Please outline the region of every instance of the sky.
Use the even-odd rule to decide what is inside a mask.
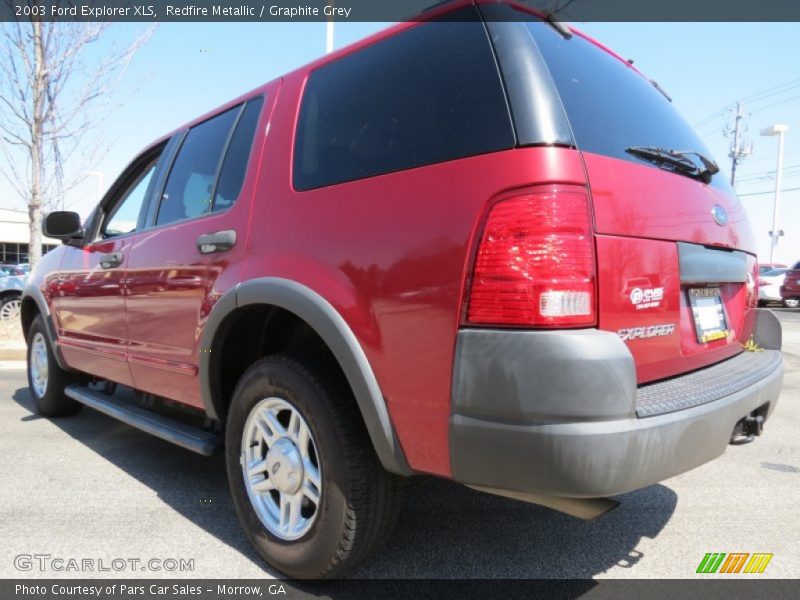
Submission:
[[[800,23],[587,23],[575,25],[630,60],[646,75],[658,81],[690,124],[694,125],[725,173],[730,171],[730,139],[722,133],[733,124],[732,104],[744,98],[745,138],[753,143],[753,153],[738,166],[736,189],[750,216],[762,261],[768,260],[778,142],[776,137],[761,137],[758,131],[777,122],[789,125],[785,143],[783,189],[800,188],[800,57]],[[325,23],[166,23],[159,25],[148,44],[135,56],[118,99],[124,103],[112,112],[103,115],[102,126],[90,135],[98,135],[110,149],[91,170],[102,174],[102,188],[107,188],[131,159],[151,141],[232,98],[323,55],[325,47]],[[776,250],[775,262],[791,263],[800,260],[800,189],[782,193],[779,226],[786,234]],[[66,207],[86,215],[97,202],[100,177],[91,174],[63,200]],[[109,51],[109,46],[131,40],[143,27],[137,24],[112,25],[109,36],[92,49],[86,61],[98,60]],[[387,26],[379,23],[336,23],[335,48],[345,46]],[[0,208],[24,208],[7,182],[0,180]]]

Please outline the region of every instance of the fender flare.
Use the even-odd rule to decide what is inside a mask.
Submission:
[[[287,279],[275,277],[266,277],[246,281],[228,291],[215,303],[201,336],[199,359],[199,377],[201,398],[207,415],[212,419],[221,420],[221,416],[214,403],[211,376],[211,352],[220,327],[228,315],[237,309],[248,305],[267,304],[285,309],[302,319],[316,332],[329,348],[341,367],[353,392],[377,455],[384,467],[391,472],[403,475],[412,474],[395,432],[379,385],[361,345],[344,319],[328,301],[308,287]]]
[[[50,312],[48,304],[40,288],[35,285],[31,284],[24,288],[21,298],[23,301],[22,310],[25,311],[25,300],[30,299],[36,304],[39,312],[43,319],[47,336],[58,366],[62,369],[68,371],[73,371],[67,366],[57,342],[57,333],[54,321]],[[27,343],[27,331],[23,332]]]

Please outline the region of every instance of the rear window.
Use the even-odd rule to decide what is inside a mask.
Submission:
[[[711,157],[704,144],[671,103],[653,84],[615,57],[579,35],[565,39],[549,25],[541,22],[528,22],[526,26],[534,38],[547,64],[568,116],[579,149],[589,152],[652,166],[626,152],[626,148],[634,146],[652,146],[682,151],[691,150]],[[712,185],[732,191],[724,175],[720,172],[712,178]]]
[[[512,148],[515,142],[511,121],[500,78],[483,24],[479,22],[453,22],[447,21],[419,25],[326,65],[311,73],[305,87],[295,143],[293,182],[295,189],[306,190],[459,158]]]

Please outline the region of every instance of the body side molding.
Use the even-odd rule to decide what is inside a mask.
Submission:
[[[214,401],[213,389],[216,384],[211,380],[212,354],[209,350],[215,345],[218,332],[226,317],[238,308],[256,304],[266,304],[280,307],[300,317],[322,338],[339,363],[352,389],[378,457],[385,468],[393,473],[408,475],[412,474],[395,433],[380,388],[365,354],[354,334],[343,318],[328,301],[308,287],[288,279],[273,277],[265,277],[247,281],[230,290],[217,301],[202,334],[199,368],[201,399],[209,417],[219,420],[222,416]]]

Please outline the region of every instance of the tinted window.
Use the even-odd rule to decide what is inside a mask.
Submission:
[[[145,167],[130,186],[124,191],[121,199],[116,205],[103,227],[101,236],[105,238],[132,232],[135,230],[141,209],[147,194],[156,164],[156,158]]]
[[[233,204],[238,196],[243,183],[258,120],[263,102],[263,98],[258,98],[247,103],[237,125],[226,152],[216,189],[212,211],[224,210]]]
[[[304,190],[512,147],[515,141],[500,79],[483,25],[479,22],[438,22],[419,25],[320,68],[310,74],[305,90],[298,126],[294,162],[294,187]]]
[[[633,146],[654,146],[677,150],[692,150],[711,156],[700,139],[680,115],[669,100],[655,88],[653,84],[617,58],[576,34],[566,40],[550,26],[541,22],[532,22],[527,25],[548,65],[571,124],[577,144],[581,150],[652,166],[649,162],[642,161],[626,152],[626,148]],[[713,177],[713,185],[732,191],[724,175],[720,173]]]
[[[213,189],[221,155],[229,136],[233,124],[241,108],[236,107],[194,127],[189,131],[173,163],[162,197],[161,203],[156,221],[157,226],[201,215],[211,210]]]

